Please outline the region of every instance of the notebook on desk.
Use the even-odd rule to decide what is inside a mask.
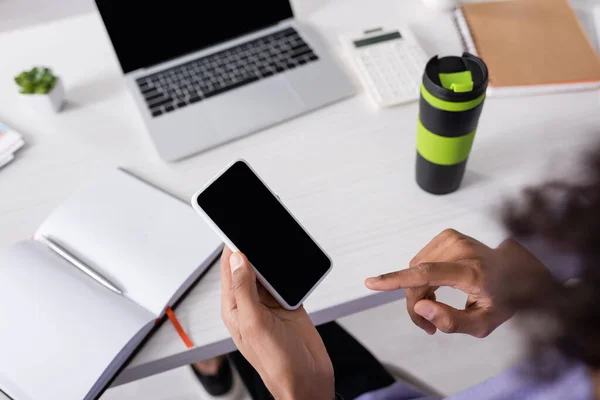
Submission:
[[[0,320],[4,321],[0,334],[0,389],[14,400],[68,400],[95,399],[152,329],[167,307],[173,305],[218,256],[222,248],[221,242],[197,215],[188,204],[161,191],[122,170],[113,170],[74,195],[49,216],[36,232],[33,240],[21,242],[0,252]],[[108,289],[75,267],[38,239],[44,237],[50,238],[119,288],[122,295]]]
[[[456,11],[455,17],[467,51],[481,57],[488,65],[490,76],[489,90],[490,94],[509,95],[532,94],[591,89],[600,87],[600,61],[593,47],[586,36],[567,0],[509,0],[480,3],[472,3],[464,5]]]

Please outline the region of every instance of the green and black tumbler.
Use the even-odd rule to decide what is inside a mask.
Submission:
[[[432,194],[448,194],[458,189],[462,180],[484,102],[488,83],[488,71],[484,61],[465,52],[462,57],[454,56],[440,58],[434,57],[426,64],[421,91],[419,115],[417,130],[417,147],[416,180],[421,188]]]

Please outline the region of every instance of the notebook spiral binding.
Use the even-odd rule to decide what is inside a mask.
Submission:
[[[471,34],[471,30],[467,20],[462,10],[459,7],[454,13],[453,21],[459,33],[464,51],[468,52],[478,57],[482,58],[477,49],[476,43]],[[493,80],[491,72],[489,72],[489,80],[492,81]]]
[[[461,28],[462,23],[460,19],[464,20],[464,15],[460,9],[455,10],[455,11],[453,15],[453,22],[458,33],[460,38],[463,51],[467,52],[469,50],[465,36],[463,32],[462,26]],[[465,26],[466,25],[466,21],[464,21]]]
[[[476,46],[472,37],[469,25],[465,16],[460,8],[454,12],[454,16],[453,20],[456,27],[459,33],[463,47],[464,51],[468,52],[479,57]]]

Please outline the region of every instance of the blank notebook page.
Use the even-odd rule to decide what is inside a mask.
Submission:
[[[514,0],[466,4],[461,7],[479,56],[487,63],[490,73],[490,85],[495,87],[594,82],[600,81],[600,63],[592,46],[588,40],[567,0]]]
[[[80,190],[53,212],[36,233],[50,237],[95,269],[124,291],[125,295],[158,317],[171,298],[201,266],[211,263],[222,242],[189,205],[145,183],[125,172],[115,169],[94,180],[88,187]]]

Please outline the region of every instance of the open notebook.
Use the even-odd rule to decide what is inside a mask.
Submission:
[[[594,49],[567,0],[507,0],[465,4],[456,11],[455,18],[467,51],[480,57],[485,61],[489,69],[490,80],[488,92],[492,94],[505,95],[514,95],[544,93],[600,88],[600,61]]]
[[[39,240],[24,241],[0,252],[0,318],[3,327],[0,331],[0,389],[14,400],[68,400],[95,399],[151,330],[166,308],[174,304],[181,296],[214,261],[223,247],[220,240],[188,204],[142,181],[123,170],[113,170],[77,193],[49,216],[35,234],[35,238],[48,237],[99,273],[124,292],[123,296],[111,291],[69,263]]]

